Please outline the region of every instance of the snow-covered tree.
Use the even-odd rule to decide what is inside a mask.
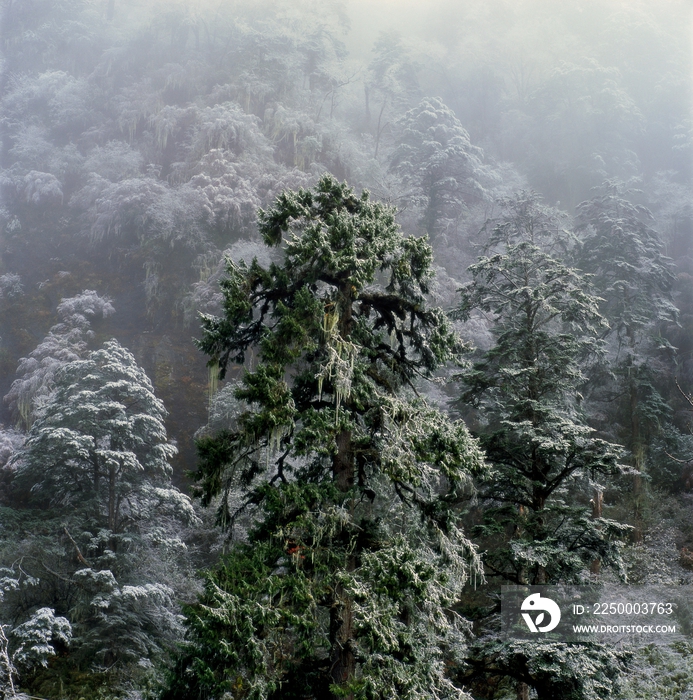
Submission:
[[[6,623],[6,617],[0,614],[0,699],[5,700],[19,700],[24,697],[17,694],[20,671],[27,671],[36,665],[47,666],[48,658],[56,655],[56,646],[65,649],[72,639],[72,628],[68,620],[61,616],[56,616],[53,608],[45,607],[36,610],[23,622],[12,621],[13,625]],[[25,574],[19,565],[18,569],[0,567],[0,609],[4,612],[3,603],[7,594],[20,590],[27,586],[35,585],[36,581]]]
[[[23,292],[23,287],[20,276],[14,273],[7,273],[0,276],[0,299],[14,299],[20,297]]]
[[[638,193],[625,191],[623,183],[610,181],[603,185],[603,192],[578,206],[577,229],[582,239],[577,262],[580,268],[593,275],[595,287],[601,298],[600,309],[611,326],[610,377],[601,376],[591,398],[610,415],[612,435],[630,450],[631,463],[638,472],[646,471],[649,447],[671,423],[671,409],[662,394],[663,358],[671,360],[675,351],[661,334],[664,327],[677,321],[678,311],[673,302],[674,271],[670,260],[665,256],[662,241],[649,210],[630,201],[628,197]],[[637,525],[636,537],[640,539],[643,504],[642,479],[637,474],[634,481],[635,512]],[[675,430],[670,436],[676,441]]]
[[[628,190],[621,181],[614,180],[603,183],[603,192],[578,206],[576,228],[581,237],[581,246],[577,261],[582,269],[594,276],[594,284],[604,298],[601,308],[620,344],[631,348],[641,340],[647,328],[658,322],[675,320],[677,315],[671,293],[674,277],[671,262],[666,256],[660,234],[656,230],[651,212],[645,207],[631,202],[629,196],[637,196],[637,192]]]
[[[487,552],[483,563],[494,584],[540,584],[583,581],[596,559],[622,574],[621,541],[629,528],[603,515],[602,510],[589,507],[595,484],[601,499],[599,481],[626,470],[620,465],[621,447],[598,438],[581,413],[579,389],[586,383],[586,363],[601,351],[598,335],[606,326],[596,297],[579,271],[562,263],[561,254],[570,240],[558,213],[543,205],[536,194],[524,192],[501,202],[501,217],[488,222],[490,236],[485,256],[470,268],[472,279],[463,289],[458,315],[465,320],[478,311],[488,315],[495,342],[461,377],[465,386],[462,400],[478,409],[476,430],[494,471],[479,488],[485,517],[478,530]],[[562,683],[577,686],[586,666],[594,664],[605,685],[585,686],[572,698],[604,698],[616,688],[615,656],[597,647],[586,649],[582,667],[570,649],[530,643],[509,646],[488,633],[475,645],[470,668],[482,677],[509,676],[523,684],[531,684],[543,699],[559,696]],[[572,667],[551,682],[542,665],[560,666],[559,658],[573,657]]]
[[[450,607],[480,562],[463,532],[455,506],[474,474],[484,471],[483,457],[461,421],[452,421],[417,395],[416,385],[462,348],[442,311],[427,305],[426,296],[431,278],[431,250],[425,239],[403,236],[395,222],[393,211],[325,175],[314,189],[282,193],[270,210],[260,213],[260,226],[266,245],[283,247],[283,264],[229,264],[223,282],[224,316],[203,316],[204,335],[199,344],[223,377],[231,362],[243,362],[251,351],[259,358],[235,386],[235,402],[225,399],[226,427],[199,439],[199,487],[204,503],[220,502],[219,519],[228,526],[243,511],[251,517],[248,541],[236,540],[218,568],[208,573],[200,602],[188,608],[189,643],[166,698],[184,698],[240,692],[253,699],[314,697],[359,699],[390,697],[467,698],[446,674],[446,662],[458,656],[464,645],[465,623]],[[215,410],[215,424],[225,421],[221,410]]]
[[[52,389],[56,371],[67,363],[84,358],[88,350],[88,341],[93,335],[91,325],[94,320],[107,317],[115,311],[109,298],[100,296],[94,290],[85,290],[78,295],[62,300],[57,309],[59,323],[53,326],[42,342],[25,358],[20,359],[17,371],[20,377],[14,381],[8,393],[4,399],[8,404],[16,420],[25,428],[30,428],[37,405]]]
[[[61,616],[56,616],[53,609],[45,607],[35,611],[29,619],[13,628],[11,634],[17,642],[17,647],[13,654],[13,660],[18,666],[31,668],[36,665],[47,666],[48,657],[56,654],[54,645],[68,646],[72,638],[72,627],[68,620]]]
[[[146,664],[176,643],[182,632],[177,601],[184,573],[173,573],[172,567],[184,566],[180,553],[185,551],[181,528],[196,521],[190,500],[171,484],[171,469],[168,460],[177,450],[167,439],[164,423],[166,412],[147,377],[130,352],[113,339],[83,358],[64,363],[53,375],[53,387],[37,409],[35,419],[24,443],[11,458],[15,489],[29,495],[29,503],[46,509],[44,528],[52,534],[47,539],[24,533],[17,542],[3,541],[3,547],[8,553],[21,544],[23,565],[34,587],[8,596],[7,609],[17,616],[29,614],[29,621],[19,626],[14,634],[17,665],[30,666],[44,634],[64,642],[63,616],[73,626],[70,650],[59,661],[72,671],[91,666],[105,670],[133,663]],[[51,627],[45,599],[49,598],[61,618]],[[13,515],[13,519],[31,518],[31,510]]]
[[[177,450],[167,441],[164,419],[166,413],[162,402],[154,395],[151,383],[130,352],[112,340],[83,360],[74,360],[61,367],[54,378],[55,387],[41,407],[22,450],[12,458],[17,467],[17,483],[30,489],[33,496],[53,506],[80,510],[115,535],[134,529],[153,518],[158,509],[192,516],[188,500],[170,485],[171,468],[167,461]]]
[[[426,98],[415,108],[407,112],[398,123],[400,138],[391,160],[391,169],[402,177],[405,184],[409,189],[407,200],[415,202],[420,215],[420,227],[433,239],[442,237],[451,243],[464,217],[468,215],[469,207],[488,198],[487,188],[493,183],[493,172],[484,163],[482,150],[471,143],[469,135],[452,111],[438,98]]]
[[[26,434],[14,429],[6,429],[0,425],[0,506],[8,505],[10,500],[10,487],[14,474],[14,469],[9,463],[10,459],[17,450],[21,448],[26,438]]]
[[[518,539],[509,541],[507,548],[496,546],[485,562],[495,574],[515,583],[546,583],[551,580],[574,580],[595,556],[602,556],[619,565],[607,534],[620,532],[616,523],[591,526],[582,506],[576,512],[565,500],[565,489],[577,475],[594,477],[619,472],[619,446],[597,439],[581,414],[579,389],[586,381],[586,362],[602,351],[598,334],[607,325],[598,310],[599,298],[592,294],[579,271],[560,262],[561,233],[560,219],[532,193],[523,193],[502,203],[502,216],[492,222],[487,255],[469,269],[473,280],[462,288],[462,302],[457,314],[466,319],[477,310],[490,314],[495,342],[462,376],[465,389],[462,400],[480,408],[482,443],[496,468],[486,496],[498,506],[487,511],[490,518],[513,524]],[[582,528],[583,536],[574,537]]]

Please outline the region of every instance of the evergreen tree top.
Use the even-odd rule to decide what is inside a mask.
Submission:
[[[340,331],[343,337],[363,331],[369,318],[373,318],[371,341],[391,333],[398,337],[395,343],[370,344],[374,357],[387,362],[395,373],[408,378],[419,372],[427,374],[457,353],[462,347],[439,309],[427,309],[425,299],[431,277],[432,252],[426,238],[404,237],[395,223],[393,208],[370,200],[366,190],[359,197],[345,184],[340,184],[330,176],[324,176],[314,189],[281,193],[272,209],[259,213],[260,230],[266,243],[272,246],[283,245],[284,265],[271,264],[266,271],[254,260],[249,267],[228,262],[228,278],[222,282],[225,318],[203,316],[204,337],[198,346],[220,366],[223,379],[229,359],[243,363],[246,350],[264,337],[267,316],[285,321],[274,327],[274,335],[282,341],[274,347],[274,361],[285,366],[301,354],[300,346],[308,337],[319,338],[325,324],[337,323],[339,317],[350,317],[347,325]],[[262,352],[269,360],[270,346],[263,341]],[[289,315],[300,321],[298,326],[290,327]]]

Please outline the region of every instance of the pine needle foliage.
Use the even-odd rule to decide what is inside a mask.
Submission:
[[[230,527],[241,511],[251,516],[247,540],[237,539],[218,568],[208,573],[201,601],[188,609],[189,642],[165,698],[374,698],[468,697],[447,678],[446,662],[463,654],[467,623],[449,609],[470,576],[479,573],[478,555],[460,527],[456,504],[485,467],[481,452],[462,422],[454,422],[417,396],[415,385],[463,350],[443,311],[427,306],[426,295],[431,277],[431,250],[425,238],[404,237],[395,222],[393,210],[324,175],[313,189],[282,193],[270,210],[259,213],[260,230],[267,245],[282,247],[283,263],[264,268],[255,260],[248,266],[228,261],[223,317],[203,316],[201,348],[224,377],[230,362],[244,363],[252,350],[257,360],[246,368],[235,390],[237,409],[227,428],[200,438],[197,478],[203,503],[220,502],[220,524]]]
[[[83,360],[69,362],[57,371],[54,389],[41,408],[22,450],[12,458],[17,468],[17,482],[20,488],[28,489],[36,499],[50,505],[80,512],[116,536],[127,531],[135,531],[159,510],[183,514],[189,519],[193,517],[191,505],[186,497],[170,485],[170,466],[167,460],[176,453],[176,447],[168,442],[164,422],[166,412],[162,402],[154,395],[151,383],[132,355],[115,340],[110,340]]]
[[[478,409],[478,435],[494,471],[479,489],[484,511],[478,534],[488,554],[484,558],[487,573],[495,584],[586,583],[593,562],[599,562],[625,576],[621,547],[630,528],[588,507],[593,488],[601,493],[600,481],[628,470],[621,463],[623,449],[598,437],[582,416],[580,389],[586,381],[586,367],[603,352],[599,335],[607,325],[599,311],[599,298],[590,291],[589,279],[560,260],[572,242],[557,213],[541,203],[539,196],[528,191],[500,201],[501,216],[486,223],[490,238],[484,256],[469,269],[472,279],[461,291],[461,303],[455,315],[463,319],[480,312],[489,318],[495,342],[461,377],[464,386],[462,400]],[[509,677],[515,682],[531,685],[539,698],[568,697],[582,700],[612,697],[626,656],[598,647],[508,642],[500,639],[493,615],[481,622],[484,633],[475,644],[469,660],[469,680]],[[593,682],[583,682],[588,674]]]
[[[600,310],[610,322],[610,375],[594,387],[593,398],[610,418],[610,431],[630,450],[630,462],[638,472],[645,473],[653,455],[652,445],[665,441],[667,432],[674,445],[682,441],[671,424],[671,401],[667,402],[662,367],[673,360],[676,350],[663,336],[666,328],[678,323],[678,312],[673,299],[675,276],[672,261],[664,255],[664,244],[649,210],[629,200],[639,195],[638,190],[628,190],[623,183],[613,180],[604,182],[600,194],[578,206],[577,229],[582,241],[576,261],[582,269],[592,274],[601,298]],[[642,479],[639,475],[634,478],[633,490],[636,524],[636,540],[640,538],[644,508]]]
[[[492,504],[488,528],[511,527],[516,534],[505,547],[497,547],[486,563],[505,581],[519,584],[577,580],[588,562],[599,556],[619,567],[618,545],[610,539],[624,529],[617,522],[589,520],[585,507],[574,509],[566,490],[578,479],[596,479],[623,471],[620,447],[596,437],[593,429],[586,424],[580,409],[580,388],[587,380],[584,372],[588,363],[603,352],[598,335],[607,325],[599,311],[599,298],[590,292],[589,282],[580,272],[560,261],[561,248],[570,242],[554,213],[542,204],[535,193],[526,192],[500,202],[503,209],[500,219],[489,222],[490,236],[487,254],[469,269],[473,280],[461,290],[462,300],[456,315],[465,319],[478,310],[490,316],[495,342],[462,377],[464,386],[463,401],[479,408],[484,421],[481,440],[495,469],[487,492]]]

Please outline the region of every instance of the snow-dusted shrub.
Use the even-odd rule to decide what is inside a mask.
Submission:
[[[53,174],[33,170],[24,176],[22,184],[22,193],[26,202],[36,205],[41,204],[49,204],[62,203],[63,197],[63,193],[61,183]]]
[[[61,616],[55,616],[55,610],[45,607],[37,610],[33,613],[29,620],[15,627],[11,632],[12,636],[19,643],[12,657],[18,667],[30,668],[37,665],[48,666],[48,657],[56,655],[54,644],[59,643],[68,646],[72,638],[72,627],[68,620]]]

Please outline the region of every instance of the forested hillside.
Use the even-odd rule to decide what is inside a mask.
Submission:
[[[513,641],[500,634],[498,595],[502,584],[693,584],[693,71],[691,7],[685,0],[468,1],[238,0],[226,3],[113,0],[1,0],[0,5],[0,563],[0,697],[200,700],[322,698],[606,699],[689,698],[693,692],[692,641],[655,647]]]

